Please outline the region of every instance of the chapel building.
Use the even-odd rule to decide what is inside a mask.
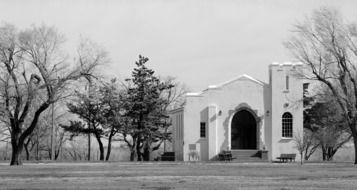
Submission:
[[[222,151],[227,150],[231,151],[238,160],[257,159],[263,159],[259,155],[265,152],[267,161],[273,161],[282,154],[298,154],[294,139],[295,134],[303,135],[303,86],[302,79],[298,77],[297,72],[302,69],[302,64],[298,63],[274,63],[269,66],[269,83],[262,82],[247,75],[242,75],[232,80],[217,85],[213,85],[200,92],[186,94],[186,101],[183,107],[171,111],[172,124],[173,128],[173,150],[175,153],[175,160],[180,161],[198,160],[203,161],[218,160],[218,156]],[[300,156],[296,156],[297,160]]]

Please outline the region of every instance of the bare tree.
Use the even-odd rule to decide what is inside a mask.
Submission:
[[[45,150],[45,146],[47,146],[42,142],[46,142],[43,140],[48,139],[45,137],[48,137],[48,132],[47,128],[48,127],[44,128],[46,126],[42,125],[40,125],[36,127],[36,128],[30,136],[25,140],[24,147],[26,155],[26,160],[30,160],[32,156],[31,155],[37,159],[35,160],[38,160],[42,158],[40,156],[42,151]]]
[[[166,104],[163,105],[163,110],[167,111],[168,112],[177,108],[183,107],[185,103],[185,96],[184,96],[188,90],[187,86],[177,81],[175,78],[171,77],[167,77],[163,79],[162,79],[166,84],[172,86],[172,88],[165,90],[161,95],[165,100],[166,98]],[[169,121],[171,123],[164,123],[163,128],[164,131],[161,134],[160,140],[159,142],[154,148],[156,151],[161,145],[162,142],[164,146],[163,148],[165,153],[167,150],[167,142],[172,142],[172,134],[171,121]]]
[[[81,38],[81,41],[79,47],[77,51],[79,59],[79,63],[82,65],[85,65],[89,63],[94,62],[100,63],[102,64],[109,61],[109,60],[102,60],[102,58],[106,58],[107,59],[106,52],[102,50],[104,49],[102,47],[86,38]],[[93,78],[97,80],[99,79],[99,75],[97,71],[94,75],[88,75],[84,77],[85,81],[85,83],[87,83],[85,91],[86,90],[90,99],[93,95],[95,93],[95,89],[93,89],[93,82],[94,84]],[[87,145],[88,151],[87,156],[87,160],[90,160],[91,156],[91,133],[87,133],[88,139],[88,147]],[[87,122],[88,127],[91,128],[91,123]],[[99,57],[94,55],[102,55]]]
[[[85,153],[86,147],[84,142],[83,144],[83,141],[79,139],[72,139],[74,140],[70,141],[69,145],[64,148],[66,155],[65,154],[65,159],[78,160],[85,160],[86,152]]]
[[[307,161],[320,146],[319,142],[318,141],[315,136],[314,132],[308,129],[304,129],[304,135],[303,133],[304,139],[304,141],[306,144],[304,152],[304,160]]]
[[[341,109],[342,115],[352,135],[355,149],[355,160],[354,164],[357,164],[357,76],[357,70],[356,66],[357,56],[357,25],[345,22],[336,10],[323,7],[313,12],[312,17],[305,20],[304,22],[296,24],[294,28],[294,35],[285,44],[295,58],[299,61],[306,65],[310,72],[304,72],[303,76],[308,79],[317,81],[323,84],[329,89],[338,105]]]
[[[39,124],[39,129],[46,134],[40,140],[38,143],[40,143],[44,146],[43,150],[47,152],[49,158],[52,158],[52,154],[54,154],[53,156],[54,160],[57,160],[64,144],[68,139],[69,141],[69,136],[60,126],[60,124],[66,122],[66,121],[70,115],[67,111],[68,110],[64,110],[64,106],[61,104],[57,103],[54,109],[55,110],[46,110],[46,112],[42,115],[40,120],[38,124]],[[54,125],[54,131],[52,131],[52,124]],[[54,111],[54,114],[52,115],[52,111]],[[52,116],[54,122],[52,123]],[[53,152],[52,148],[54,148]],[[53,147],[52,145],[53,142]]]
[[[298,151],[300,155],[300,162],[302,166],[303,162],[304,153],[306,149],[307,144],[305,140],[304,142],[304,134],[300,132],[298,132],[294,134],[294,136],[293,140],[295,144],[295,147]]]
[[[84,76],[89,76],[95,67],[106,58],[102,52],[90,57],[96,57],[95,61],[84,61],[74,66],[67,64],[67,57],[60,48],[65,39],[55,28],[46,26],[34,26],[26,30],[19,32],[13,25],[5,25],[0,28],[0,71],[1,75],[0,84],[1,88],[0,93],[1,112],[7,123],[11,135],[12,155],[10,165],[22,165],[21,156],[25,141],[34,131],[41,115],[49,106],[63,97],[63,92],[70,86],[71,82],[75,81]],[[31,107],[34,111],[30,112]],[[35,100],[39,103],[35,104]]]
[[[305,120],[309,120],[305,126],[304,125],[307,139],[311,146],[310,153],[317,146],[321,148],[322,152],[322,156],[323,160],[332,160],[335,154],[343,145],[351,140],[352,136],[339,107],[331,94],[327,91],[322,93],[315,98],[315,102],[311,103],[311,106],[306,110]]]
[[[187,86],[184,84],[179,82],[173,77],[169,77],[171,76],[160,79],[165,83],[165,84],[173,86],[173,87],[162,92],[161,96],[165,99],[167,99],[167,101],[163,108],[166,110],[172,110],[178,108],[183,107],[185,103],[185,96],[184,96],[188,90]]]

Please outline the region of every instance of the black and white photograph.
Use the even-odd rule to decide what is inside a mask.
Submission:
[[[357,189],[357,1],[349,0],[118,0],[0,0],[0,189],[19,190],[44,190],[48,189],[133,190],[313,190]]]

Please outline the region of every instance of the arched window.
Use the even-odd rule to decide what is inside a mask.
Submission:
[[[287,112],[285,112],[282,116],[282,137],[286,137],[289,138],[293,137],[293,117],[291,113]]]

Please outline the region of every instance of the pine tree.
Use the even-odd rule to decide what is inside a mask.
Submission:
[[[147,68],[145,64],[149,59],[139,55],[139,61],[136,62],[136,67],[132,73],[132,78],[127,80],[129,87],[127,91],[125,104],[126,112],[126,116],[130,118],[131,126],[134,128],[132,136],[133,140],[132,154],[136,152],[138,161],[144,160],[148,161],[150,158],[151,151],[156,148],[151,146],[158,141],[162,135],[162,129],[170,122],[167,122],[168,116],[165,109],[162,108],[167,104],[165,99],[161,95],[164,91],[173,87],[174,86],[161,82],[154,74],[154,70]]]
[[[102,101],[103,99],[100,94],[97,88],[97,93],[89,95],[86,93],[76,92],[76,101],[72,103],[67,103],[67,107],[70,112],[78,116],[82,121],[70,121],[70,125],[61,125],[61,127],[67,131],[72,133],[72,137],[81,134],[92,134],[97,140],[100,152],[100,160],[104,160],[104,147],[101,139],[105,133],[103,126],[101,125],[103,121],[104,117],[103,116],[104,110],[106,106]]]

